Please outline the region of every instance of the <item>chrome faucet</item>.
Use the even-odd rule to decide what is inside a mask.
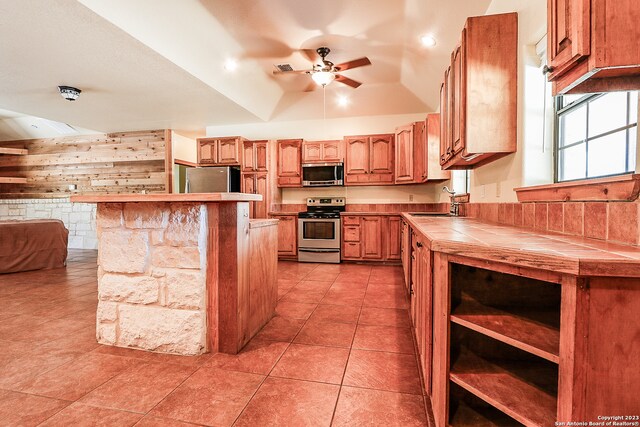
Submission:
[[[447,186],[444,186],[442,190],[443,192],[447,192],[450,196],[451,201],[450,208],[450,215],[453,216],[459,216],[459,204],[460,203],[455,200],[455,191],[450,190]]]

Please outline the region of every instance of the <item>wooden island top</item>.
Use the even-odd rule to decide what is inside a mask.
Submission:
[[[495,262],[581,276],[640,277],[640,248],[628,245],[611,243],[598,240],[539,231],[532,229],[490,223],[471,218],[442,216],[416,217],[404,212],[403,216],[412,227],[426,238],[428,247],[432,251],[482,260],[486,262]]]
[[[133,202],[230,202],[262,201],[262,196],[258,194],[238,193],[189,193],[171,194],[167,193],[151,194],[132,193],[130,194],[108,194],[100,195],[96,194],[84,195],[75,195],[71,196],[71,202],[88,203],[110,203]]]

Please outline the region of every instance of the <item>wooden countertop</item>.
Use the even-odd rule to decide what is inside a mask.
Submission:
[[[341,212],[341,217],[344,216],[399,216],[402,214],[399,212]]]
[[[249,225],[250,229],[264,227],[273,226],[277,226],[279,220],[275,219],[250,219],[249,221]]]
[[[133,194],[116,194],[94,195],[74,195],[70,197],[71,202],[90,203],[109,203],[132,202],[234,202],[257,201],[262,201],[262,196],[257,194],[239,193],[199,193],[177,194],[162,193],[154,194],[144,194],[137,193]]]
[[[492,262],[503,263],[582,276],[640,277],[640,247],[612,243],[591,239],[484,222],[473,218],[437,216],[431,217],[413,217],[405,212],[403,216],[410,225],[427,240],[424,244],[434,251]]]

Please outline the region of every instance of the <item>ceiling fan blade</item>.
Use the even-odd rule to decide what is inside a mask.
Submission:
[[[345,84],[353,88],[358,88],[362,83],[349,78],[338,74],[336,74],[335,81]]]
[[[369,65],[371,65],[371,61],[366,57],[362,57],[362,58],[357,59],[336,65],[335,68],[336,71],[344,71],[346,70],[364,66]]]
[[[277,69],[272,71],[274,75],[287,74],[308,74],[314,71],[312,70],[298,70],[282,71]]]
[[[318,53],[317,53],[315,49],[299,49],[300,53],[310,61],[314,64],[322,65],[322,60]]]
[[[310,92],[314,91],[319,87],[316,83],[312,81],[312,82],[305,87],[304,92]]]

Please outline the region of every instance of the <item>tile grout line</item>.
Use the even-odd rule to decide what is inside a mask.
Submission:
[[[348,366],[350,361],[354,343],[358,328],[360,318],[362,313],[362,309],[364,305],[364,301],[366,298],[366,293],[368,289],[371,276],[372,272],[372,268],[370,268],[364,295],[360,307],[352,339],[351,344],[349,348],[349,353],[344,367],[337,398],[334,407],[330,423],[330,425],[333,425],[337,409],[337,408],[344,385],[344,380]]]

